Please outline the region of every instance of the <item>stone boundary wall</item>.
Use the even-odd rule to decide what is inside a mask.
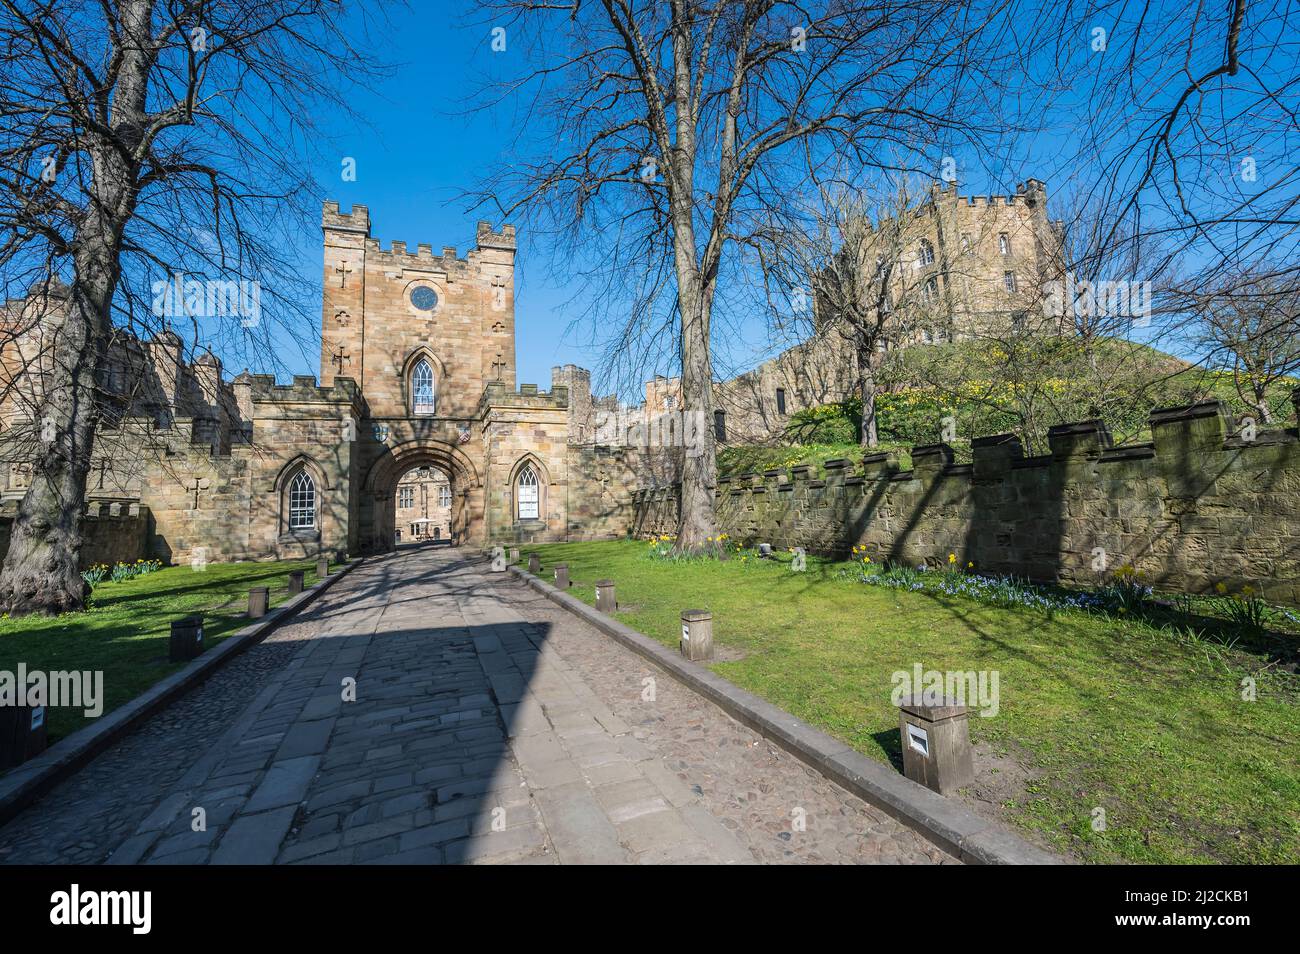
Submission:
[[[134,501],[112,500],[92,500],[87,506],[83,529],[84,540],[80,560],[82,570],[99,563],[111,566],[118,562],[131,563],[149,556],[149,544],[151,517],[149,508]],[[0,514],[0,561],[7,553],[12,525],[17,513],[18,501],[8,502]]]
[[[720,528],[739,542],[806,548],[811,553],[844,556],[856,545],[865,545],[872,560],[939,566],[953,553],[964,568],[971,561],[978,571],[1069,583],[1096,583],[1105,572],[1130,564],[1159,590],[1209,592],[1221,581],[1235,593],[1248,585],[1272,601],[1300,606],[1300,432],[1295,428],[1258,430],[1250,441],[1220,401],[1154,411],[1150,416],[1153,443],[1113,447],[1108,431],[1098,420],[1052,427],[1047,456],[1025,457],[1018,437],[1003,434],[974,441],[972,465],[954,465],[951,447],[939,443],[912,450],[913,470],[900,471],[895,453],[866,455],[858,475],[846,459],[826,462],[826,479],[816,479],[808,466],[719,479],[717,506]],[[674,485],[635,492],[633,534],[674,533],[677,527],[678,489]],[[1293,396],[1300,414],[1300,392]]]

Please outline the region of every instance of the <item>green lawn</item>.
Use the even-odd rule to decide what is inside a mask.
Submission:
[[[997,670],[1000,675],[1000,712],[993,718],[971,717],[971,736],[999,755],[1011,755],[1031,770],[1030,780],[1004,806],[1007,820],[1090,862],[1182,863],[1187,862],[1300,863],[1300,712],[1296,678],[1248,651],[1190,640],[1140,622],[1082,613],[996,608],[969,599],[865,585],[840,575],[849,565],[809,559],[806,573],[793,573],[788,563],[749,560],[669,562],[649,559],[645,542],[623,541],[530,547],[540,555],[545,578],[554,562],[568,562],[574,596],[594,604],[594,580],[615,579],[621,620],[672,647],[678,642],[681,609],[701,607],[713,611],[715,641],[729,660],[712,664],[717,672],[883,762],[898,754],[898,715],[890,700],[892,673],[920,664],[934,670]],[[1257,680],[1257,702],[1242,701],[1240,683],[1248,674]],[[1105,808],[1106,831],[1092,831],[1093,810]]]
[[[102,582],[94,590],[88,611],[56,617],[0,618],[0,669],[14,672],[21,661],[29,671],[103,670],[104,713],[127,702],[184,665],[167,661],[170,621],[189,614],[203,613],[205,642],[209,649],[250,622],[246,617],[248,589],[255,586],[269,586],[272,606],[286,602],[289,571],[305,569],[304,586],[316,582],[315,561],[213,563],[200,572],[185,566],[167,568],[120,583]],[[80,709],[50,707],[48,726],[50,742],[65,736],[89,722]]]

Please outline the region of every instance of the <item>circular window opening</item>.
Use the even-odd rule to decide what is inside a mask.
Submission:
[[[412,290],[409,297],[412,305],[417,309],[423,311],[432,311],[438,306],[438,296],[435,290],[426,286],[418,286]]]

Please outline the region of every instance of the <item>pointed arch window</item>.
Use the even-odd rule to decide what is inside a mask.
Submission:
[[[519,520],[539,519],[539,482],[536,472],[530,464],[520,472],[516,485],[517,514]]]
[[[435,382],[433,370],[428,360],[422,358],[417,361],[412,371],[411,383],[412,389],[412,414],[430,416],[435,413]]]
[[[289,483],[288,496],[289,530],[313,529],[316,527],[316,490],[314,480],[305,470],[300,470]]]

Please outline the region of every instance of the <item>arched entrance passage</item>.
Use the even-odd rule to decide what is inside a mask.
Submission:
[[[435,440],[415,440],[391,447],[385,447],[379,457],[370,464],[362,484],[360,523],[363,552],[385,552],[395,548],[397,541],[397,492],[399,484],[406,475],[421,468],[429,468],[446,476],[451,489],[450,518],[447,535],[453,546],[476,541],[481,534],[482,494],[480,477],[472,462],[453,445]]]

